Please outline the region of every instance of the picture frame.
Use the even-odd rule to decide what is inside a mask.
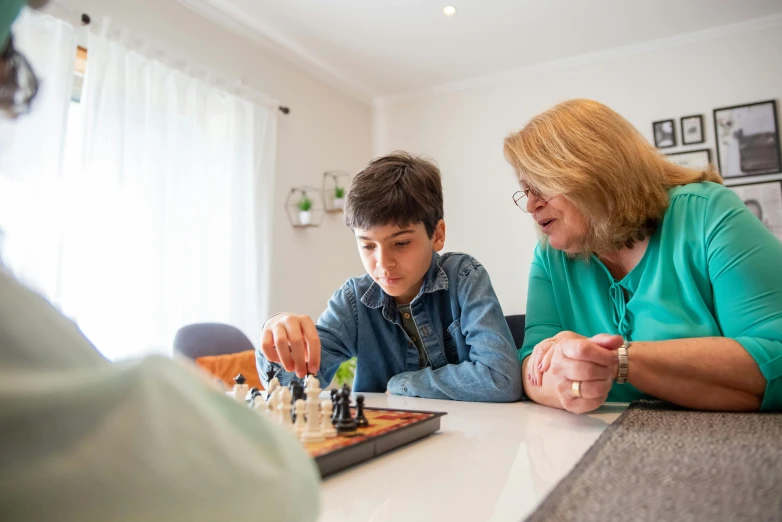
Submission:
[[[681,139],[682,145],[700,144],[705,142],[705,135],[702,115],[692,115],[681,117],[680,119]]]
[[[738,195],[747,207],[778,239],[782,242],[782,180],[771,180],[732,185],[727,187]]]
[[[717,162],[720,173],[725,179],[732,178],[773,174],[782,172],[782,155],[780,144],[776,100],[769,100],[748,104],[719,108],[713,110]]]
[[[712,162],[712,158],[711,149],[706,148],[688,151],[668,153],[665,154],[670,160],[679,165],[689,168],[701,170],[706,170]]]
[[[676,146],[676,127],[673,119],[654,121],[652,125],[653,131],[654,143],[655,147],[659,149],[670,148]]]

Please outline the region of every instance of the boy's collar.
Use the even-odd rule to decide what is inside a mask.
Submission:
[[[445,272],[440,266],[440,254],[433,252],[431,263],[418,294],[414,300],[423,294],[430,293],[441,290],[447,290],[449,286],[448,278]],[[385,305],[396,307],[394,299],[383,291],[379,284],[373,281],[372,285],[368,289],[361,298],[361,303],[370,308],[379,308]]]

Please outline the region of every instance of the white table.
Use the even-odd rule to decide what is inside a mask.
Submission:
[[[448,412],[441,420],[441,430],[426,438],[325,479],[323,484],[321,522],[462,521],[519,522],[531,513],[550,491],[574,466],[607,426],[621,414],[627,405],[607,405],[589,415],[577,415],[527,402],[504,404],[469,403],[373,394],[365,394],[367,406],[403,409]]]

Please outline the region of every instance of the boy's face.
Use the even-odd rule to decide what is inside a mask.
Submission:
[[[445,221],[439,220],[433,235],[430,239],[423,223],[401,227],[394,225],[387,225],[370,229],[354,229],[361,258],[366,271],[381,287],[387,294],[395,298],[398,304],[409,304],[418,293],[431,263],[432,253],[440,250],[444,247],[445,233]]]

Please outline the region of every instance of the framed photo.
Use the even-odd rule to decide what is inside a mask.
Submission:
[[[703,119],[702,115],[683,116],[680,120],[682,145],[687,145],[704,143],[705,139],[703,125]]]
[[[782,172],[782,160],[778,127],[776,102],[772,100],[750,104],[714,109],[715,136],[718,164],[720,172],[724,178],[730,178],[768,174]]]
[[[676,145],[675,125],[673,119],[664,120],[653,122],[653,131],[655,147],[660,148],[658,149],[673,147]]]
[[[665,154],[669,159],[671,161],[679,165],[690,168],[701,170],[705,170],[712,162],[710,149],[699,149],[690,151],[670,153]]]
[[[778,239],[782,240],[782,180],[777,180],[729,186],[730,189],[737,193],[747,207]]]

